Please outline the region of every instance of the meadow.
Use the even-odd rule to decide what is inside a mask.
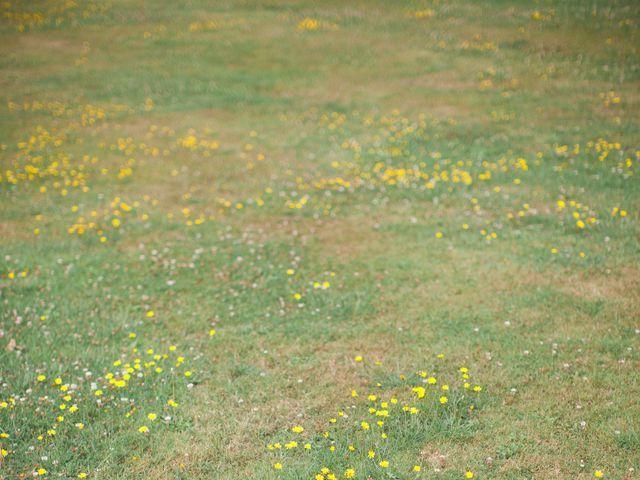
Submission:
[[[430,479],[640,479],[640,4],[634,0],[554,0],[266,1],[0,0],[0,478],[341,480]]]

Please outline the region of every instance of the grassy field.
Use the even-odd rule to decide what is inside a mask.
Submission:
[[[263,1],[6,0],[0,8],[0,478],[187,479],[632,479],[640,477],[640,4],[634,0],[446,1]]]

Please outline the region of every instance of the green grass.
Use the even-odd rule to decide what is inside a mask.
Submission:
[[[0,4],[0,478],[61,478],[256,479],[341,478],[373,479],[480,478],[503,479],[592,478],[597,470],[614,479],[634,479],[640,467],[638,354],[640,298],[640,189],[637,172],[640,155],[640,64],[638,58],[640,9],[634,1],[350,2],[166,2],[153,8],[130,0],[61,2],[57,0]],[[426,387],[426,398],[417,398],[413,387]]]

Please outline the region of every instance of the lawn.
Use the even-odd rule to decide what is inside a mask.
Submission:
[[[430,479],[640,479],[640,5],[636,0],[576,0],[266,1],[1,0],[0,6],[0,478],[341,480]]]

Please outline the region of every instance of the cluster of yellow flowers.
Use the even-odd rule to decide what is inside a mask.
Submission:
[[[505,93],[517,89],[521,82],[516,78],[513,78],[503,72],[499,72],[493,67],[482,69],[478,74],[478,89],[481,91],[490,90],[496,88],[501,89]]]
[[[609,92],[601,93],[600,92],[599,97],[605,107],[608,107],[612,105],[617,105],[621,103],[621,97],[613,91],[607,91]]]
[[[33,439],[37,448],[45,448],[48,443],[60,440],[61,435],[72,441],[87,430],[93,430],[107,423],[120,430],[134,428],[141,433],[151,433],[151,425],[162,425],[170,423],[179,405],[173,395],[183,396],[187,388],[179,389],[190,383],[195,372],[185,367],[186,359],[178,352],[176,345],[171,345],[161,353],[152,348],[142,349],[135,347],[129,349],[129,353],[113,360],[113,368],[97,378],[86,368],[81,378],[72,374],[49,376],[46,368],[36,369],[37,374],[26,393],[20,397],[12,396],[0,402],[0,410],[22,410],[18,415],[22,418],[33,413],[42,418],[42,424],[50,423]],[[21,434],[19,421],[15,426],[15,432],[0,430],[1,457],[9,457],[14,454],[22,454],[12,450],[13,437]],[[34,473],[42,477],[48,472],[44,465],[35,465]],[[80,478],[87,478],[87,472],[81,471],[76,475]],[[137,336],[133,332],[128,335],[133,341]]]
[[[314,31],[322,29],[331,30],[335,30],[339,27],[334,22],[321,21],[317,19],[307,17],[297,23],[296,29],[301,32],[306,31]]]
[[[552,9],[548,9],[544,12],[540,10],[536,9],[531,14],[531,18],[535,21],[548,21],[552,19],[555,15],[555,11]]]
[[[316,120],[320,133],[329,131],[344,137],[339,146],[353,158],[332,160],[331,166],[338,174],[329,176],[315,174],[295,176],[296,187],[284,198],[284,208],[295,211],[307,209],[333,216],[333,203],[327,192],[346,193],[397,188],[423,192],[468,194],[469,188],[483,183],[492,184],[493,193],[501,195],[507,181],[517,188],[545,159],[541,151],[533,159],[515,155],[476,159],[453,159],[430,147],[431,130],[440,126],[442,122],[424,115],[409,119],[396,110],[386,115],[363,115],[358,112],[308,112],[303,117]],[[19,143],[17,152],[12,159],[13,168],[0,172],[0,182],[15,186],[37,182],[40,192],[44,194],[51,190],[64,197],[70,192],[87,193],[98,179],[112,176],[124,182],[146,166],[147,159],[170,156],[178,150],[186,150],[197,157],[208,157],[220,150],[220,141],[207,129],[200,131],[191,129],[167,146],[165,141],[176,136],[174,128],[150,125],[143,142],[130,137],[120,137],[111,142],[102,141],[98,146],[111,156],[123,157],[116,166],[93,155],[77,155],[66,149],[71,134],[77,135],[79,128],[95,128],[98,122],[112,116],[133,111],[130,107],[119,105],[71,107],[61,102],[34,102],[9,103],[10,111],[44,111],[58,117],[63,116],[70,118],[69,127],[57,130],[38,127],[29,138]],[[103,244],[110,238],[109,231],[121,229],[125,218],[147,223],[160,201],[145,195],[143,199],[123,201],[117,195],[109,208],[85,210],[82,215],[80,203],[71,206],[71,212],[80,214],[66,229],[70,235],[81,236],[92,230]],[[601,139],[580,144],[553,146],[557,173],[574,167],[585,155],[611,166],[611,172],[626,178],[633,176],[640,152],[624,150],[620,143]],[[242,212],[248,207],[263,207],[274,190],[267,186],[261,195],[240,199],[218,197],[213,204],[194,212],[193,206],[176,206],[166,213],[167,220],[181,219],[187,227],[197,226],[233,211]],[[599,225],[596,210],[562,195],[555,207],[560,212],[567,212],[578,231]],[[491,222],[475,196],[472,200],[471,218],[461,222],[463,230],[472,230],[475,223],[479,234],[489,243],[499,238],[498,229],[504,226]],[[543,214],[545,206],[533,208],[525,201],[515,210],[511,206],[505,215],[512,221]],[[254,141],[258,132],[252,131],[240,154],[242,158],[255,155],[255,161],[262,162],[266,157],[262,151],[254,152]],[[39,236],[43,231],[43,216],[38,213],[33,233]],[[146,112],[154,108],[154,100],[147,98],[143,107]],[[364,133],[357,137],[352,135],[353,128],[364,128]],[[170,173],[173,178],[182,175],[182,170],[174,169]],[[186,203],[192,198],[190,190],[181,197]],[[446,233],[437,229],[435,239],[443,239]],[[619,217],[625,217],[628,211],[618,206]],[[468,221],[483,214],[482,223]],[[455,127],[455,119],[447,119],[447,124]],[[313,191],[324,193],[321,197],[312,195]],[[496,73],[489,68],[489,80]],[[137,213],[144,203],[146,212]],[[154,144],[154,138],[165,145]],[[254,168],[251,160],[246,168]]]
[[[482,35],[476,34],[470,39],[462,41],[459,47],[463,50],[466,50],[482,52],[490,52],[497,51],[498,47],[496,43],[492,41],[484,39]]]
[[[111,3],[92,0],[51,0],[47,2],[38,2],[38,10],[29,9],[31,2],[24,2],[7,0],[0,3],[2,17],[16,27],[17,31],[21,32],[43,26],[57,26],[74,21],[102,16],[111,9]]]
[[[449,190],[456,184],[467,187],[474,183],[491,180],[494,173],[525,172],[529,169],[527,161],[521,157],[509,159],[502,157],[495,161],[483,160],[479,163],[469,160],[453,160],[446,157],[438,150],[416,149],[417,145],[424,144],[429,134],[429,126],[439,124],[434,120],[428,123],[426,115],[421,115],[415,120],[400,116],[398,111],[389,116],[367,116],[361,121],[364,125],[381,133],[372,136],[369,146],[353,138],[342,142],[342,149],[353,151],[354,157],[352,161],[332,161],[332,167],[341,171],[342,176],[316,179],[312,184],[315,188],[337,190],[386,186],[397,186],[421,190],[431,190],[441,185]],[[345,114],[321,115],[318,124],[334,129],[338,129],[347,122]],[[297,185],[299,189],[309,188],[304,183]],[[520,180],[514,178],[514,183],[518,184]],[[353,119],[358,121],[359,114]]]
[[[605,164],[610,167],[609,174],[621,175],[626,180],[634,175],[634,171],[640,157],[640,150],[636,149],[623,149],[621,143],[600,138],[594,141],[589,141],[584,144],[575,143],[571,148],[569,145],[558,145],[554,147],[554,152],[559,161],[554,167],[556,171],[562,171],[572,167],[574,168],[581,162],[581,167],[585,167],[584,161],[585,157],[589,160],[596,160]]]
[[[556,202],[558,212],[570,212],[571,221],[575,221],[575,226],[580,230],[584,229],[588,226],[592,226],[598,223],[597,217],[588,205],[583,204],[574,200],[569,200],[561,199]]]
[[[126,218],[135,218],[135,210],[141,206],[141,202],[135,201],[131,205],[119,197],[115,197],[110,203],[109,207],[101,210],[92,210],[86,215],[80,215],[71,226],[67,230],[68,234],[81,236],[90,231],[94,231],[102,243],[107,242],[107,230],[112,230],[119,229]],[[147,221],[150,216],[146,213],[142,213],[137,218],[143,222]],[[79,211],[79,207],[75,204],[71,209],[74,213]]]
[[[72,110],[70,110],[67,103],[56,101],[45,101],[34,100],[30,101],[26,101],[22,103],[17,103],[10,100],[7,104],[9,112],[45,112],[55,117],[59,117],[72,114]]]
[[[335,215],[329,192],[347,195],[368,191],[386,191],[391,188],[443,195],[458,194],[471,199],[472,209],[461,223],[463,230],[476,230],[488,244],[499,238],[499,229],[505,228],[495,208],[512,195],[518,199],[517,187],[528,181],[547,164],[558,174],[571,169],[587,176],[600,162],[608,166],[598,174],[620,176],[625,180],[633,176],[640,154],[638,150],[624,149],[620,143],[601,138],[581,144],[560,144],[545,148],[529,158],[511,153],[493,158],[466,159],[462,158],[454,159],[443,154],[436,148],[430,148],[432,132],[441,125],[441,121],[421,115],[413,119],[403,116],[396,110],[387,115],[364,115],[359,112],[308,112],[306,119],[317,119],[318,131],[331,133],[344,151],[352,155],[351,159],[340,158],[332,161],[330,165],[337,173],[330,176],[314,174],[296,177],[295,198],[287,202],[288,209],[299,210],[305,207],[325,215]],[[563,192],[555,204],[523,201],[517,205],[508,205],[505,214],[513,228],[520,228],[524,222],[547,216],[554,210],[561,214],[559,225],[573,224],[577,233],[603,224],[599,220],[607,210],[590,206],[569,197]],[[486,183],[487,195],[492,194],[495,199],[490,209],[481,209],[476,190],[481,187]],[[436,240],[444,238],[445,232],[438,230],[434,232]],[[622,219],[628,214],[627,210],[618,206]],[[313,190],[323,192],[323,196],[313,196]],[[456,125],[455,119],[448,119],[448,125]],[[585,257],[585,252],[580,250],[580,257]]]
[[[382,382],[373,382],[367,393],[359,393],[357,388],[350,389],[351,404],[330,417],[324,427],[310,430],[298,424],[289,429],[288,439],[268,443],[265,448],[273,454],[272,466],[276,470],[292,469],[302,475],[308,471],[307,465],[321,462],[326,465],[312,477],[318,480],[326,480],[372,476],[387,471],[399,476],[407,466],[400,458],[406,458],[407,438],[415,438],[431,428],[438,428],[454,415],[463,421],[468,421],[474,413],[482,386],[472,383],[469,369],[461,366],[457,371],[457,376],[438,375],[422,370],[410,375],[400,374],[387,385]],[[408,468],[408,472],[419,473],[424,467],[419,461]],[[366,365],[365,359],[361,354],[354,357],[355,364]]]
[[[17,271],[11,270],[6,273],[6,278],[10,280],[13,280],[19,278],[26,278],[28,274],[28,270]]]
[[[179,140],[179,145],[185,148],[195,152],[201,152],[204,156],[208,156],[209,152],[212,151],[218,150],[220,146],[219,140],[209,140],[202,138],[198,139],[196,130],[191,130],[189,134]]]
[[[82,153],[89,132],[101,131],[103,122],[118,116],[134,113],[134,108],[120,104],[93,105],[89,104],[74,106],[61,102],[32,101],[8,102],[9,112],[17,114],[41,112],[67,121],[54,127],[39,126],[25,139],[17,143],[14,153],[6,155],[7,162],[0,172],[0,185],[29,192],[35,187],[40,194],[47,197],[56,196],[77,198],[70,212],[80,214],[67,228],[67,234],[81,236],[90,231],[95,232],[100,241],[105,243],[109,237],[108,231],[120,228],[125,217],[146,222],[159,209],[160,201],[147,195],[136,198],[129,195],[130,201],[113,200],[111,208],[85,208],[78,195],[92,193],[94,184],[115,181],[126,182],[139,172],[146,173],[146,164],[155,158],[166,157],[185,149],[200,157],[209,157],[220,149],[220,141],[212,137],[209,129],[198,131],[191,129],[172,143],[167,141],[177,136],[175,130],[167,126],[150,125],[143,141],[130,136],[101,141],[96,145],[103,153],[87,155]],[[172,209],[163,213],[170,220],[182,217],[186,226],[196,226],[230,211],[241,211],[248,207],[262,207],[272,192],[271,188],[265,187],[262,195],[238,199],[218,197],[213,204],[206,205],[197,213],[192,206],[172,205]],[[254,152],[253,143],[245,143],[242,154],[243,158],[252,155],[257,163],[267,159],[263,151]],[[52,220],[39,213],[34,216],[37,223],[32,229],[35,236],[45,233],[44,224]],[[154,109],[156,103],[150,98],[146,98],[141,108],[145,113]],[[289,203],[288,208],[302,208],[308,199],[303,197]],[[146,203],[148,208],[138,216],[131,212]],[[174,168],[170,173],[171,177],[178,177],[182,171]],[[192,195],[190,191],[181,196],[188,203]],[[248,136],[253,139],[258,133],[252,130]],[[0,145],[4,152],[8,145]],[[116,206],[122,202],[122,209]]]
[[[433,9],[422,9],[424,10],[420,10],[413,12],[413,16],[418,19],[430,18],[434,16],[435,13]]]
[[[120,104],[106,106],[84,105],[74,108],[60,102],[45,103],[37,101],[21,103],[9,102],[8,107],[11,112],[45,111],[55,117],[69,117],[69,123],[63,128],[46,128],[38,125],[25,140],[18,142],[16,152],[9,159],[11,167],[0,171],[0,184],[5,183],[12,185],[24,184],[38,182],[41,194],[52,188],[65,197],[71,189],[85,192],[89,192],[88,179],[96,174],[107,175],[110,169],[104,167],[97,172],[95,170],[99,160],[96,156],[84,155],[78,156],[71,152],[72,146],[69,138],[83,127],[95,126],[99,122],[118,114],[134,112],[131,108]],[[134,161],[130,159],[118,169],[118,178],[124,178],[132,173],[131,166]]]

